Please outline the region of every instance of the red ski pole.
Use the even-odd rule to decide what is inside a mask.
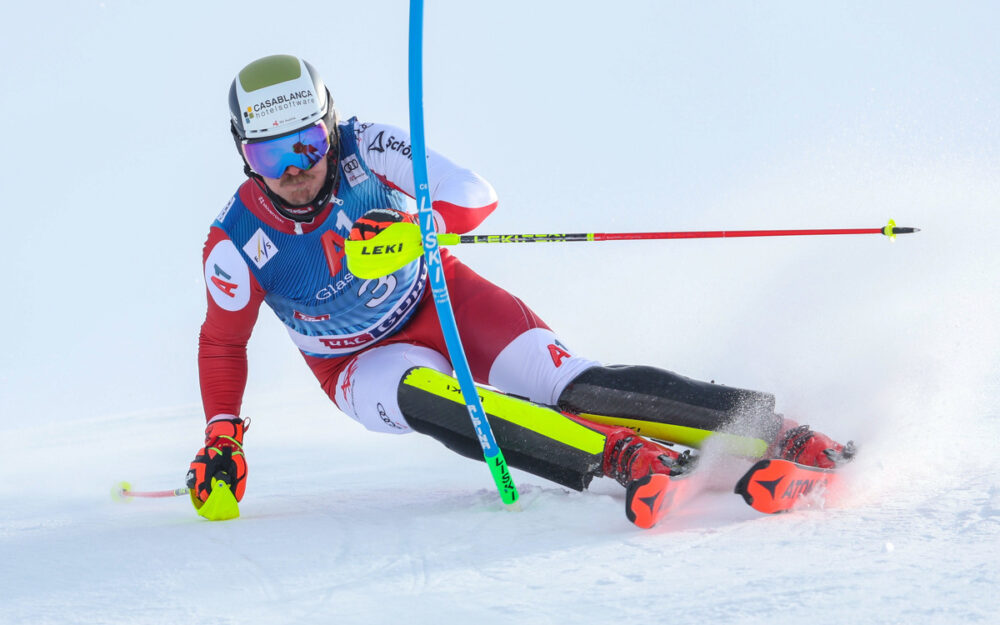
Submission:
[[[860,235],[881,234],[894,241],[896,235],[919,232],[918,228],[897,226],[891,219],[883,228],[859,228],[776,230],[733,230],[654,232],[532,234],[461,235],[452,233],[441,233],[434,235],[438,245],[499,243],[574,242],[639,240],[730,238],[834,235]],[[372,279],[387,275],[420,257],[423,253],[423,236],[417,223],[399,222],[391,224],[371,239],[346,241],[344,248],[349,268],[354,275],[366,279]]]
[[[771,230],[723,230],[701,231],[650,232],[588,233],[546,234],[462,235],[438,235],[440,245],[476,243],[549,242],[604,241],[684,239],[729,238],[793,236],[846,235],[881,234],[893,239],[896,235],[918,232],[919,228],[905,227],[898,227],[891,220],[888,226],[880,228],[797,229]]]
[[[133,498],[161,498],[183,496],[189,494],[189,489],[185,487],[171,490],[149,491],[138,491],[132,490],[131,484],[127,482],[121,482],[112,489],[112,498],[118,501],[127,501]]]

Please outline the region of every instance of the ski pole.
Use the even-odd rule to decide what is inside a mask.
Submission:
[[[896,235],[919,232],[919,228],[907,227],[897,227],[893,220],[889,220],[888,225],[880,228],[794,229],[772,230],[732,230],[653,232],[594,233],[462,235],[445,233],[436,235],[436,245],[496,243],[580,242],[641,240],[732,238],[794,236],[849,235],[882,234],[895,241]],[[406,222],[398,222],[390,225],[373,238],[362,241],[345,241],[345,252],[351,273],[364,279],[373,279],[388,275],[420,257],[427,237],[422,234],[418,225]]]
[[[635,240],[724,238],[792,236],[884,234],[892,239],[898,234],[918,232],[918,228],[898,227],[891,220],[889,225],[882,228],[826,229],[780,230],[730,230],[674,232],[639,232],[605,233],[478,235],[439,235],[439,243],[445,245],[475,243],[548,242]]]
[[[185,487],[171,490],[149,491],[133,491],[130,482],[121,482],[112,489],[112,498],[119,501],[126,501],[132,498],[161,498],[183,496],[189,494],[189,489]]]

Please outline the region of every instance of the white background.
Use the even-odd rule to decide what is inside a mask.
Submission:
[[[853,494],[834,508],[764,519],[724,492],[700,497],[655,531],[639,533],[624,520],[621,489],[606,479],[582,496],[520,473],[524,511],[502,513],[485,470],[416,435],[397,438],[367,433],[330,405],[276,319],[264,310],[250,346],[250,378],[243,413],[255,420],[247,439],[250,479],[240,521],[215,525],[200,521],[182,499],[113,506],[106,493],[118,479],[149,490],[178,486],[203,431],[195,356],[205,297],[200,260],[206,230],[244,176],[227,128],[229,83],[243,64],[270,53],[300,54],[322,72],[342,116],[407,126],[407,7],[405,2],[106,2],[8,3],[0,12],[4,296],[0,312],[0,623],[390,621],[432,622],[440,613],[488,622],[604,622],[627,617],[745,622],[837,622],[874,613],[881,622],[967,622],[991,618],[998,608],[1000,488],[994,461],[999,436],[1000,259],[995,241],[1000,203],[999,11],[992,2],[926,3],[430,2],[425,17],[425,102],[428,145],[489,178],[502,201],[479,233],[878,227],[890,218],[923,231],[891,243],[878,236],[497,246],[456,251],[481,274],[521,296],[577,351],[606,362],[655,364],[698,378],[775,392],[780,410],[863,448],[852,474]]]

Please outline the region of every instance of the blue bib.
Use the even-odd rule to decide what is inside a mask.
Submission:
[[[387,276],[365,281],[350,273],[342,256],[343,244],[355,220],[373,208],[405,210],[404,195],[380,182],[358,155],[354,129],[356,117],[339,125],[341,177],[331,212],[320,227],[308,233],[290,234],[277,231],[256,217],[235,194],[232,207],[212,225],[223,229],[243,256],[251,272],[266,292],[265,300],[285,325],[297,346],[308,355],[322,357],[343,356],[357,351],[396,331],[409,319],[420,300],[426,281],[426,268],[422,258]],[[328,257],[334,250],[340,252],[331,261]]]

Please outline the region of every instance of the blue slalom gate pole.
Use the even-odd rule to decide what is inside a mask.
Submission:
[[[434,302],[450,358],[471,420],[497,488],[504,503],[511,504],[517,501],[519,495],[502,453],[496,442],[480,400],[462,344],[447,288],[434,222],[428,180],[424,129],[422,76],[423,24],[423,0],[411,0],[409,27],[409,107],[414,179],[419,223]]]

